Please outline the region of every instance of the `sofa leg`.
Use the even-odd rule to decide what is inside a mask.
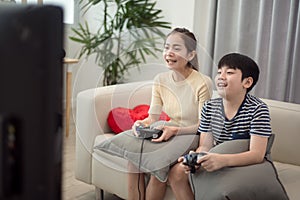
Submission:
[[[101,188],[95,187],[95,192],[96,200],[104,200],[104,192]]]

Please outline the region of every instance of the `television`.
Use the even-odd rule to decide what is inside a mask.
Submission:
[[[0,4],[0,123],[0,199],[26,199],[31,200],[35,199],[54,200],[61,199],[62,149],[62,109],[63,75],[62,57],[63,47],[63,14],[61,8],[54,6],[2,5]]]

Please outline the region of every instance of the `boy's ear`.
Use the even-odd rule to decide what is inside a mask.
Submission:
[[[251,77],[246,77],[248,78],[244,78],[243,83],[243,87],[247,89],[251,87],[253,83],[253,78]]]

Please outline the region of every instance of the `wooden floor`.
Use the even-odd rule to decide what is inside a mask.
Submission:
[[[63,159],[63,165],[62,198],[64,200],[95,200],[96,196],[95,194],[95,190],[94,186],[89,185],[75,179],[74,173],[75,165],[75,132],[74,117],[71,113],[70,130],[69,136],[67,139],[65,135],[64,134]],[[105,193],[104,199],[107,200],[119,200],[121,199],[111,194]]]
[[[70,126],[70,133],[68,139],[64,134],[63,159],[63,165],[62,190],[63,200],[72,200],[76,199],[81,200],[95,199],[94,187],[90,185],[84,183],[75,179],[74,175],[75,159],[75,127],[73,121],[74,120],[71,120],[72,122]],[[71,119],[73,119],[72,116]]]

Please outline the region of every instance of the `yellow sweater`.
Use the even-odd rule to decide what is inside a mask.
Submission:
[[[170,123],[171,122],[183,127],[193,125],[197,123],[200,118],[201,114],[201,110],[203,105],[205,101],[211,98],[212,92],[212,83],[211,79],[207,76],[194,70],[185,80],[179,82],[175,82],[172,77],[173,71],[170,71],[158,74],[154,79],[154,83],[152,91],[152,98],[150,107],[149,114],[159,114],[163,111],[166,112],[171,119]]]

